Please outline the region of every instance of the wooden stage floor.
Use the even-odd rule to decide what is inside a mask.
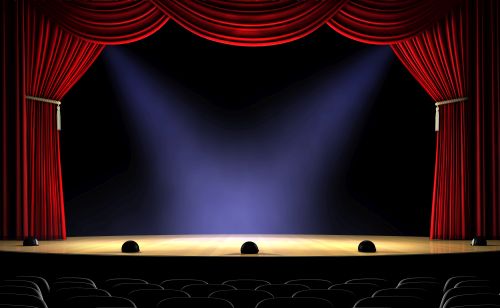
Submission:
[[[127,240],[135,240],[140,244],[141,252],[133,256],[200,256],[204,257],[221,256],[241,257],[239,250],[242,243],[246,241],[253,241],[257,243],[261,252],[257,257],[293,256],[308,257],[362,256],[393,255],[427,255],[469,253],[500,251],[500,241],[488,241],[488,246],[482,247],[474,247],[470,245],[470,241],[453,241],[433,240],[423,237],[375,236],[318,235],[159,235],[155,236],[113,236],[91,237],[71,237],[64,241],[40,241],[40,247],[23,247],[21,241],[0,241],[0,252],[6,252],[83,255],[121,255],[121,244]],[[362,254],[357,251],[357,246],[359,242],[366,239],[373,241],[377,247],[377,253],[371,254]]]

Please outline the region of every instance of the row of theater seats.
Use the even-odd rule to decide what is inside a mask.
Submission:
[[[396,281],[379,278],[358,278],[339,283],[335,283],[322,279],[299,279],[278,283],[255,279],[244,279],[228,280],[221,283],[211,283],[197,279],[170,279],[157,283],[135,278],[111,278],[97,283],[92,279],[81,277],[61,277],[54,280],[49,284],[46,279],[38,276],[16,276],[0,281],[0,308],[61,308],[65,307],[76,308],[118,307],[137,308],[188,308],[192,307],[237,308],[271,308],[275,307],[310,308],[392,307],[396,308],[429,307],[433,308],[486,307],[500,307],[499,281],[471,276],[455,276],[443,281],[433,277],[411,277]]]

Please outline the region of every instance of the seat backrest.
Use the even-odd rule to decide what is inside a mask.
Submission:
[[[423,289],[411,288],[390,288],[386,289],[382,289],[375,292],[371,297],[386,296],[409,296],[418,297],[424,300],[425,304],[432,306],[436,306],[436,298],[432,296],[430,292]]]
[[[482,305],[470,305],[458,306],[454,306],[454,308],[496,308],[500,307],[500,305],[490,304],[484,304]]]
[[[106,296],[77,296],[66,300],[66,307],[76,308],[80,308],[103,307],[101,308],[110,307],[132,308],[136,308],[134,303],[128,299],[120,297]]]
[[[263,285],[255,289],[257,290],[261,290],[266,291],[270,293],[275,297],[291,297],[296,293],[303,290],[307,290],[310,288],[306,286],[298,284],[271,284],[267,285]]]
[[[490,293],[494,293],[492,289],[490,287],[484,286],[481,286],[477,287],[458,287],[449,289],[446,293],[444,293],[441,299],[440,307],[444,306],[445,302],[450,298],[454,296],[461,295],[469,294]]]
[[[195,284],[191,285],[188,285],[182,288],[182,291],[184,291],[188,293],[191,297],[208,297],[211,293],[222,290],[235,290],[235,287],[229,285],[219,284]]]
[[[0,308],[38,308],[33,306],[18,305],[4,304],[0,304]]]
[[[26,276],[22,275],[24,276],[16,276],[15,279],[25,280],[26,281],[30,281],[34,283],[38,286],[44,297],[48,296],[50,292],[50,287],[46,279],[42,277],[38,276]]]
[[[39,308],[47,308],[46,304],[40,297],[29,295],[3,293],[5,294],[1,294],[0,299],[0,304],[18,305],[31,306]]]
[[[295,280],[290,280],[285,283],[288,284],[293,284],[304,285],[310,288],[311,289],[327,289],[333,284],[331,281],[323,279],[293,279]]]
[[[457,295],[450,298],[444,303],[443,308],[450,308],[459,306],[470,305],[478,305],[489,304],[500,305],[500,296],[496,294],[486,293],[479,293],[477,294],[471,294]]]
[[[183,290],[182,289],[182,288],[188,285],[199,284],[208,284],[206,281],[197,279],[167,279],[169,280],[164,280],[160,285],[165,289]]]
[[[145,280],[137,278],[120,277],[118,278],[111,278],[104,281],[101,287],[107,290],[108,290],[115,285],[121,284],[124,283],[145,283],[143,284],[149,283]]]
[[[374,284],[370,283],[346,283],[342,284],[336,284],[332,285],[329,289],[341,289],[350,291],[354,293],[358,299],[360,298],[367,297],[371,296],[374,292],[381,288],[380,287]]]
[[[231,285],[237,289],[242,290],[246,290],[246,289],[250,290],[254,290],[258,287],[262,285],[266,285],[271,283],[265,280],[253,279],[234,279],[232,280],[227,280],[222,283],[224,284]]]
[[[41,294],[42,294],[41,290],[37,284],[38,283],[36,283],[32,281],[21,279],[19,279],[15,278],[17,279],[12,279],[0,281],[0,286],[4,285],[5,286],[10,285],[15,286],[19,286],[28,287],[32,288],[36,290]]]
[[[347,290],[339,289],[312,289],[300,291],[294,294],[293,297],[308,297],[321,298],[327,300],[332,303],[335,308],[351,308],[356,301],[356,295],[352,292]]]
[[[69,299],[73,297],[80,296],[111,296],[110,293],[105,290],[100,289],[82,288],[65,288],[57,290],[52,296],[51,299],[51,307],[55,305],[59,307],[63,306],[65,302]]]
[[[335,307],[327,300],[321,298],[299,297],[295,297],[293,298],[278,298],[266,299],[258,303],[255,307],[258,308],[280,308],[284,307],[289,308],[331,308]]]
[[[56,279],[55,282],[84,282],[89,283],[95,286],[96,286],[95,282],[92,279],[83,277],[60,277]]]
[[[159,302],[165,299],[177,297],[190,297],[188,293],[180,290],[164,289],[159,290],[151,289],[143,289],[139,290],[136,290],[129,293],[127,297],[135,303],[138,308],[156,308]]]
[[[377,285],[380,288],[386,288],[390,286],[391,286],[392,283],[388,280],[381,278],[372,278],[369,277],[365,278],[357,278],[348,280],[344,283],[369,283]]]
[[[355,308],[360,307],[380,307],[403,308],[415,308],[428,307],[422,299],[417,297],[409,296],[379,296],[377,297],[371,297],[360,299],[354,306]]]
[[[85,282],[71,282],[60,281],[52,283],[51,288],[51,292],[53,293],[60,289],[67,288],[89,288],[96,289],[96,287],[93,283]]]
[[[193,297],[189,298],[171,298],[163,300],[159,304],[158,302],[157,308],[208,308],[206,307],[215,308],[234,308],[232,304],[226,300],[217,298]]]
[[[443,294],[444,293],[450,289],[455,287],[456,284],[461,281],[465,280],[469,280],[478,279],[478,277],[476,276],[467,276],[463,275],[461,276],[453,276],[448,279],[445,283],[443,290]]]
[[[131,292],[136,290],[147,289],[162,290],[163,288],[159,285],[155,284],[135,283],[122,283],[112,286],[109,290],[109,292],[114,296],[118,296],[127,297],[127,295]]]
[[[30,287],[19,286],[15,286],[3,285],[5,286],[0,286],[0,294],[3,293],[22,294],[35,296],[39,297],[43,300],[43,297],[40,292],[35,289]]]
[[[440,283],[440,281],[437,277],[427,276],[418,276],[416,277],[410,277],[404,278],[399,281],[399,283],[412,282],[429,282]]]
[[[261,290],[255,290],[241,289],[239,290],[223,290],[214,292],[209,295],[209,297],[214,298],[220,298],[228,301],[236,308],[253,308],[261,301],[269,298],[273,298],[273,295],[271,293]]]
[[[482,279],[473,279],[469,280],[465,280],[458,282],[455,284],[455,288],[460,287],[478,287],[482,286],[489,287],[494,287],[495,283],[491,282],[493,281]]]

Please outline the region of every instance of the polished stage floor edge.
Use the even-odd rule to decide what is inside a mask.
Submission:
[[[128,240],[133,240],[139,243],[141,251],[133,256],[200,256],[207,257],[216,256],[239,257],[270,257],[289,256],[308,257],[359,256],[367,257],[385,255],[423,255],[469,253],[500,251],[500,240],[488,241],[488,246],[479,247],[470,245],[470,241],[458,240],[431,240],[425,237],[338,235],[268,235],[256,234],[254,235],[166,235],[132,236],[70,237],[66,240],[50,241],[40,241],[40,246],[34,247],[23,247],[21,241],[0,241],[0,252],[41,253],[48,254],[95,255],[121,255],[121,245]],[[258,244],[260,251],[259,256],[241,255],[239,251],[241,244],[246,241],[253,241]],[[365,239],[373,241],[377,248],[377,253],[359,253],[357,249],[358,243]]]

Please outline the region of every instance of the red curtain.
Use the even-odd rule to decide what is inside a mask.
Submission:
[[[441,18],[455,6],[461,0],[401,0],[397,1],[391,0],[350,0],[327,24],[336,31],[347,37],[361,42],[373,44],[390,44],[407,39],[421,32]]]
[[[469,48],[471,53],[471,83],[473,124],[472,133],[474,140],[473,147],[474,169],[472,191],[474,192],[472,200],[473,204],[473,230],[476,234],[498,239],[500,235],[500,65],[499,61],[500,43],[500,3],[496,0],[483,0],[481,1],[470,1],[468,9],[474,22],[471,27],[471,36],[475,38],[470,44]]]
[[[498,61],[499,33],[499,6],[496,0],[485,0],[481,1],[469,1],[453,12],[443,21],[416,37],[393,46],[393,50],[402,62],[422,85],[435,101],[440,101],[464,97],[469,97],[468,101],[440,106],[440,129],[437,134],[436,157],[430,236],[437,239],[460,239],[469,238],[473,235],[481,235],[497,239],[500,235],[500,201],[498,192],[500,188],[500,170],[499,161],[500,149],[499,134],[500,128],[499,75],[500,67]]]
[[[4,94],[2,101],[4,126],[2,147],[3,167],[2,238],[22,238],[29,235],[35,235],[41,239],[61,239],[66,237],[66,231],[60,160],[59,136],[56,125],[56,105],[25,99],[26,95],[49,99],[60,100],[64,95],[92,64],[102,50],[102,45],[86,42],[65,32],[44,16],[36,12],[30,2],[22,1],[2,1],[4,32],[2,38],[4,53],[2,60],[2,86]]]
[[[335,14],[348,0],[313,1],[279,0],[240,1],[208,0],[152,0],[159,8],[179,24],[190,31],[204,38],[223,43],[242,46],[265,46],[279,44],[296,40],[309,34],[321,26]]]
[[[146,38],[154,33],[158,30],[168,21],[168,17],[164,14],[150,1],[125,0],[103,1],[73,0],[74,1],[60,0],[33,1],[41,11],[59,25],[69,32],[82,38],[96,43],[109,44],[120,44],[129,43]]]

